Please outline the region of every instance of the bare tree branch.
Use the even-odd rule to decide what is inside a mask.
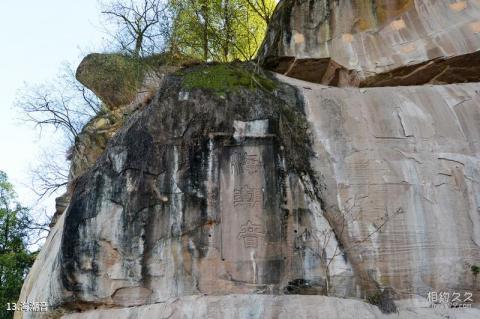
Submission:
[[[22,110],[24,115],[23,119],[34,124],[40,131],[46,127],[50,127],[56,130],[61,130],[72,145],[76,138],[81,131],[84,125],[94,116],[102,110],[101,104],[94,94],[75,79],[74,71],[69,65],[65,65],[56,80],[40,85],[26,85],[17,95],[16,106]]]
[[[65,157],[61,155],[57,156],[55,154],[44,152],[39,160],[40,164],[31,171],[32,179],[32,187],[34,192],[38,195],[39,199],[52,194],[60,190],[62,190],[66,187],[68,183],[69,171],[67,163],[63,160]]]
[[[121,51],[124,51],[137,57],[144,56],[155,53],[164,43],[168,22],[167,6],[166,1],[158,0],[145,0],[141,1],[123,0],[115,0],[107,2],[103,2],[102,7],[104,8],[102,12],[105,16],[107,23],[114,26],[114,31],[107,31],[113,40],[115,45],[119,47]]]

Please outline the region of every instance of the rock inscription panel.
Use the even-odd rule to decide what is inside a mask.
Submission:
[[[275,206],[278,201],[274,199],[277,195],[275,182],[276,174],[272,144],[265,143],[261,145],[246,145],[225,147],[220,170],[220,191],[222,259],[226,262],[229,274],[237,281],[260,284],[270,282],[270,278],[266,273],[271,273],[268,266],[271,260],[281,259],[281,249],[276,248],[280,241],[281,223],[279,217],[275,210]]]

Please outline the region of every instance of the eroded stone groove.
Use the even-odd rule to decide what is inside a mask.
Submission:
[[[480,82],[480,51],[472,53],[448,58],[439,58],[415,65],[400,67],[391,71],[366,78],[360,82],[360,87],[406,86],[413,85],[434,84],[438,85],[445,84],[461,83],[476,82]]]
[[[349,70],[334,61],[330,58],[324,58],[316,59],[312,58],[306,59],[297,59],[293,57],[278,57],[280,58],[270,57],[265,59],[263,66],[267,69],[290,77],[310,82],[333,86],[358,86],[360,82],[359,76],[355,70]]]
[[[341,87],[373,87],[396,86],[405,86],[429,84],[437,85],[442,84],[464,83],[473,82],[480,82],[480,52],[473,53],[449,58],[439,58],[417,64],[399,67],[390,71],[363,78],[358,71],[351,69],[347,69],[330,58],[319,58],[297,59],[293,57],[266,58],[263,65],[267,69],[294,78],[306,81],[325,85]]]

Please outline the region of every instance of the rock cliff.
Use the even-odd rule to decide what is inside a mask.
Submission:
[[[416,85],[428,83],[438,84],[479,81],[480,15],[480,3],[476,1],[422,0],[388,0],[342,1],[314,0],[310,1],[296,0],[284,0],[279,3],[269,28],[260,56],[265,67],[286,75],[308,81],[337,86],[383,86]]]
[[[279,2],[259,57],[263,67],[288,75],[275,75],[247,63],[199,65],[164,71],[140,107],[132,107],[98,148],[94,138],[82,154],[96,153],[76,174],[71,186],[68,207],[59,216],[23,287],[20,301],[44,301],[49,303],[49,312],[16,312],[16,318],[350,318],[479,318],[480,290],[476,269],[480,263],[480,98],[476,72],[479,41],[476,26],[480,11],[477,1],[284,1]],[[92,57],[79,67],[78,77],[89,84],[114,113],[142,97],[108,89],[112,84],[95,81],[85,69]],[[469,296],[466,309],[432,304],[430,293]],[[413,51],[403,52],[401,46],[413,43]]]

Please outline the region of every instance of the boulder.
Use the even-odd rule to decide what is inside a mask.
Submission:
[[[114,110],[132,103],[136,99],[143,99],[157,89],[162,78],[166,74],[177,70],[178,66],[169,62],[161,55],[157,55],[145,58],[135,57],[119,54],[107,54],[91,53],[82,60],[76,71],[76,79],[96,94],[108,109]]]

